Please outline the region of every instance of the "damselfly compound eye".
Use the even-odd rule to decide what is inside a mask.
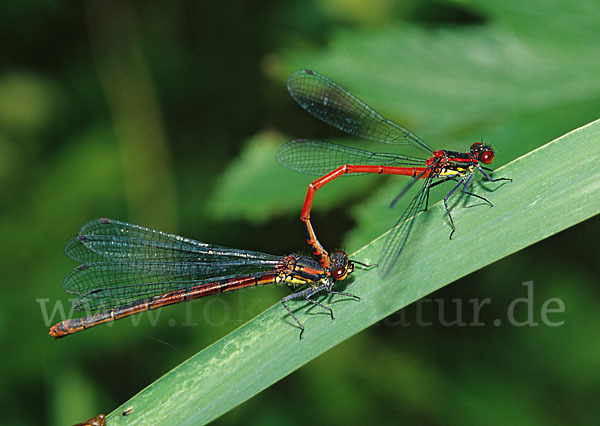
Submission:
[[[340,268],[336,268],[332,273],[332,277],[336,280],[339,280],[344,279],[347,273],[347,268],[345,267],[338,267]]]
[[[494,157],[494,152],[491,150],[484,150],[479,156],[479,161],[486,165],[491,163],[493,161]]]

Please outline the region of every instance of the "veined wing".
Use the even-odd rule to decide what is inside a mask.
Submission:
[[[274,270],[282,261],[282,257],[258,252],[234,249],[209,244],[140,226],[109,219],[96,219],[87,223],[81,228],[79,236],[69,241],[65,247],[65,253],[76,261],[86,262],[71,271],[62,282],[65,292],[79,296],[73,304],[74,310],[88,310],[105,309],[129,305],[157,295],[239,276],[259,276]]]
[[[278,150],[276,158],[281,165],[289,169],[302,173],[321,176],[343,165],[372,165],[406,167],[425,166],[426,160],[390,153],[375,153],[356,148],[323,142],[299,139],[288,142]]]
[[[79,236],[69,241],[65,246],[65,253],[74,260],[87,263],[102,262],[126,262],[143,261],[184,262],[223,263],[238,262],[250,264],[272,263],[281,257],[259,252],[234,249],[206,243],[156,230],[115,220],[102,218],[93,220],[87,223],[81,228]]]
[[[312,70],[300,70],[291,74],[287,81],[288,90],[296,102],[311,114],[330,125],[355,136],[389,144],[403,144],[412,146],[431,155],[434,150],[418,136],[412,132],[384,117],[356,96],[326,77]]]
[[[424,207],[427,200],[429,186],[434,175],[432,174],[425,178],[423,184],[419,190],[394,226],[390,231],[387,236],[384,243],[379,264],[379,273],[382,277],[386,277],[392,270],[396,264],[405,246],[414,224],[417,215]],[[419,180],[419,175],[402,191],[403,195],[411,186]]]
[[[178,263],[132,262],[127,263],[110,262],[104,263],[84,264],[70,271],[64,279],[63,289],[68,293],[80,296],[73,302],[72,309],[79,311],[88,311],[103,310],[135,304],[151,297],[204,284],[208,285],[212,283],[238,277],[260,276],[273,270],[274,266],[270,267],[266,265],[206,265],[199,263]]]

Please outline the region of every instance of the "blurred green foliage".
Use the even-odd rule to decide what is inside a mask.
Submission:
[[[483,137],[498,148],[498,166],[600,115],[598,25],[600,10],[594,2],[531,1],[401,2],[379,0],[367,9],[359,1],[335,0],[234,2],[182,2],[138,4],[117,1],[5,3],[0,29],[3,48],[0,57],[0,223],[4,300],[0,307],[2,349],[1,424],[71,424],[108,411],[193,354],[268,307],[286,292],[280,288],[249,291],[162,310],[155,327],[144,314],[136,327],[126,320],[56,342],[48,336],[42,305],[50,312],[58,300],[67,312],[69,302],[59,283],[73,264],[62,253],[62,245],[90,218],[106,215],[220,244],[275,253],[306,252],[298,216],[309,178],[278,169],[272,156],[278,144],[290,138],[339,139],[341,135],[300,110],[286,94],[284,79],[294,68],[315,68],[352,90],[387,116],[413,130],[435,147],[462,148]],[[489,327],[400,326],[394,317],[348,340],[218,420],[222,424],[368,423],[401,420],[407,423],[496,424],[590,424],[600,416],[596,403],[599,387],[597,244],[600,224],[597,217],[471,275],[430,296],[447,301],[491,297],[494,303],[482,311],[482,320],[489,323],[503,314],[515,297],[523,297],[522,281],[534,281],[537,303],[556,296],[565,302],[564,325],[559,327]],[[404,180],[360,177],[337,182],[317,194],[313,217],[323,244],[355,250],[390,226],[401,210],[389,211],[387,205]],[[199,326],[183,326],[191,309]],[[414,319],[418,307],[410,306],[400,314]],[[363,147],[386,150],[364,142]],[[486,247],[473,247],[474,256]]]

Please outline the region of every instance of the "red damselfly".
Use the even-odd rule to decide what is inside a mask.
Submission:
[[[330,143],[307,140],[294,140],[281,147],[277,154],[277,162],[290,169],[303,173],[323,176],[310,184],[301,213],[301,219],[305,227],[308,244],[323,267],[328,267],[330,263],[328,254],[319,243],[310,221],[310,213],[315,192],[326,184],[343,175],[369,173],[403,175],[414,178],[392,202],[392,207],[414,183],[422,179],[424,183],[388,235],[384,244],[379,272],[385,277],[397,261],[404,248],[418,212],[427,210],[430,189],[440,183],[455,181],[454,185],[443,199],[452,230],[450,236],[454,233],[455,227],[447,202],[451,195],[459,188],[468,195],[482,200],[492,206],[491,201],[468,190],[477,169],[486,180],[493,182],[511,180],[507,178],[492,178],[486,171],[492,170],[484,166],[493,162],[494,152],[491,147],[479,142],[473,143],[467,153],[444,150],[435,150],[414,133],[385,118],[356,96],[321,74],[310,70],[295,71],[288,79],[287,86],[293,99],[309,113],[332,126],[355,136],[393,145],[406,145],[424,153],[426,158],[420,158],[392,153],[377,153]]]
[[[358,298],[352,294],[334,291],[333,287],[336,281],[343,280],[354,271],[355,263],[342,251],[333,252],[330,257],[330,267],[324,267],[312,258],[298,255],[278,256],[253,251],[234,249],[205,243],[144,227],[110,219],[96,219],[85,224],[77,237],[69,241],[65,247],[65,253],[74,260],[84,263],[70,272],[64,279],[63,288],[67,293],[77,295],[71,309],[78,311],[102,311],[82,318],[65,320],[53,326],[49,334],[55,337],[63,337],[94,326],[123,318],[138,313],[206,296],[258,285],[273,284],[285,284],[292,288],[307,287],[297,292],[289,295],[281,300],[282,305],[300,327],[300,338],[305,328],[285,303],[291,300],[301,299],[328,310],[333,319],[333,310],[312,298],[320,292]]]

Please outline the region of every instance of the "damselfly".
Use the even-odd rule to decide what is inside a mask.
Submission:
[[[65,253],[74,260],[84,263],[70,272],[64,279],[63,288],[66,292],[78,296],[72,304],[72,309],[78,311],[102,311],[82,318],[64,320],[50,328],[50,335],[59,338],[101,324],[120,319],[138,313],[206,296],[258,285],[273,284],[285,284],[292,288],[307,287],[282,299],[282,305],[300,327],[300,338],[305,328],[285,303],[291,300],[302,299],[327,310],[333,319],[333,310],[312,298],[319,293],[323,292],[360,299],[352,294],[334,291],[333,287],[336,281],[344,280],[356,267],[343,251],[332,252],[329,261],[330,267],[324,267],[312,258],[298,255],[278,256],[252,251],[235,249],[204,243],[140,226],[109,219],[96,219],[85,224],[77,237],[69,241],[65,247]]]
[[[389,144],[410,146],[426,154],[426,159],[391,153],[377,153],[329,143],[306,140],[294,140],[281,147],[277,154],[277,160],[285,167],[303,173],[323,176],[310,184],[301,213],[301,219],[304,224],[308,242],[313,252],[323,267],[330,267],[329,255],[319,243],[310,221],[310,213],[315,192],[326,184],[343,175],[368,173],[406,175],[414,178],[392,202],[392,207],[415,182],[422,179],[424,183],[388,235],[384,244],[382,258],[379,263],[381,275],[387,275],[395,264],[405,246],[418,212],[427,209],[430,189],[441,183],[454,180],[454,185],[443,199],[452,230],[450,236],[454,233],[455,227],[447,202],[451,195],[459,188],[468,195],[483,200],[491,206],[493,204],[485,198],[468,190],[477,169],[489,182],[511,180],[507,178],[492,178],[486,171],[492,170],[482,165],[489,165],[494,159],[494,151],[490,146],[477,142],[472,144],[468,153],[445,150],[435,150],[414,133],[385,118],[357,97],[323,75],[311,70],[301,70],[293,73],[287,81],[288,90],[297,103],[314,116],[336,128],[355,136]]]

